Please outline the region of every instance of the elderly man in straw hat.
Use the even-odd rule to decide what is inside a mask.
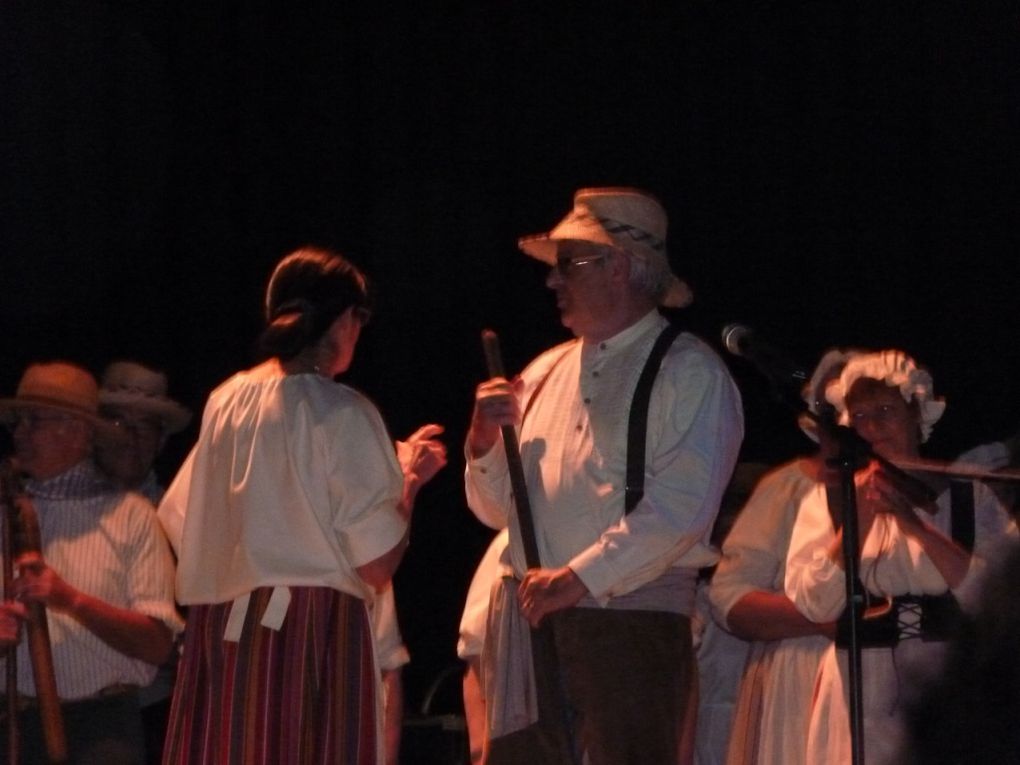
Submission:
[[[103,372],[99,392],[99,412],[103,418],[118,428],[123,438],[99,440],[96,444],[94,457],[97,465],[116,486],[142,495],[157,505],[166,490],[157,477],[153,465],[170,436],[184,430],[191,421],[192,412],[168,396],[168,379],[164,373],[133,361],[119,360],[110,363]],[[161,665],[153,682],[140,689],[139,700],[142,712],[148,762],[156,763],[161,761],[177,658],[176,650],[167,662]]]
[[[153,468],[153,463],[165,445],[168,437],[183,430],[190,422],[191,412],[182,405],[168,397],[168,382],[165,374],[133,361],[115,361],[108,365],[103,375],[99,393],[100,414],[103,418],[116,425],[124,435],[123,439],[98,443],[95,456],[97,464],[118,486],[141,493],[153,503],[158,503],[164,492]]]
[[[98,389],[92,374],[72,364],[57,362],[30,365],[23,375],[14,398],[0,401],[0,414],[12,429],[17,468],[27,477],[25,488],[38,514],[43,555],[21,558],[14,586],[15,600],[40,602],[46,605],[57,687],[63,708],[69,753],[76,762],[141,762],[143,749],[137,689],[152,681],[157,665],[170,655],[174,635],[183,628],[173,602],[173,560],[150,503],[139,495],[118,490],[97,470],[90,458],[94,441],[119,437],[119,432],[98,415]],[[21,715],[23,750],[26,762],[44,761],[39,715],[33,704],[35,689],[27,647],[22,641],[17,652],[18,689],[26,701]],[[0,640],[10,643],[19,638],[12,623],[25,612],[20,603],[0,604]]]
[[[527,693],[530,662],[507,649],[527,636],[518,631],[521,617],[533,626],[550,619],[571,729],[574,760],[599,765],[677,762],[677,742],[693,668],[690,625],[698,569],[718,560],[708,537],[743,437],[740,396],[723,363],[701,340],[670,325],[656,308],[685,305],[691,294],[671,272],[666,255],[666,213],[656,198],[636,188],[595,188],[576,193],[573,210],[549,233],[521,239],[520,249],[551,266],[546,284],[554,291],[562,322],[577,338],[542,354],[513,382],[498,377],[479,384],[466,445],[468,502],[478,518],[492,527],[511,527],[504,586],[494,591],[482,666],[486,693],[523,688],[489,705],[490,762],[541,762],[533,743],[549,720],[539,720]],[[518,425],[521,459],[528,486],[541,566],[528,570],[511,492],[500,427]],[[627,425],[644,367],[651,382],[647,412]]]

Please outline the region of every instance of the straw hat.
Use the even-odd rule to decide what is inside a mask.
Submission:
[[[99,404],[106,406],[119,406],[154,415],[161,419],[167,434],[177,433],[187,427],[192,415],[187,408],[167,396],[168,384],[166,375],[137,363],[126,361],[111,362],[104,372],[101,387],[98,392]]]
[[[98,415],[98,388],[95,379],[87,370],[66,361],[31,364],[23,374],[14,397],[0,400],[0,419],[7,423],[14,422],[17,411],[28,408],[44,408],[76,416],[94,425],[101,435],[115,439],[120,436],[119,430]]]
[[[585,188],[575,193],[573,210],[550,232],[523,237],[517,244],[524,253],[552,266],[556,264],[557,242],[564,240],[578,240],[611,246],[624,251],[633,257],[644,260],[659,260],[669,275],[668,284],[659,302],[666,307],[682,307],[692,303],[693,295],[688,285],[673,274],[669,268],[666,247],[667,215],[659,201],[649,193],[639,189],[623,187]]]

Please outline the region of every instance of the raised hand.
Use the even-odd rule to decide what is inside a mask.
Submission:
[[[436,438],[444,432],[444,427],[437,424],[428,424],[419,428],[405,441],[396,441],[397,455],[405,480],[416,480],[420,485],[430,481],[447,462],[447,453],[445,445]]]
[[[507,425],[516,426],[520,420],[519,396],[523,388],[523,381],[519,378],[509,381],[501,377],[494,377],[477,386],[472,419],[467,438],[468,448],[472,456],[477,457],[484,455],[493,447],[500,437],[500,428]]]

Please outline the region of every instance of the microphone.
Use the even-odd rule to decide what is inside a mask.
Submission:
[[[737,323],[732,323],[725,326],[722,331],[722,344],[728,352],[749,361],[763,374],[774,382],[783,383],[793,382],[802,385],[809,379],[810,371],[791,359],[785,352],[757,337],[752,329]]]

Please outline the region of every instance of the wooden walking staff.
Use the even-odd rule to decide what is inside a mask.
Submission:
[[[67,747],[62,715],[57,689],[45,605],[37,602],[28,602],[26,623],[28,647],[36,690],[36,697],[48,759],[56,765],[67,761]],[[41,561],[41,541],[37,515],[27,495],[20,490],[15,473],[7,463],[1,480],[4,510],[4,597],[10,600],[14,556],[19,557],[19,565],[32,565],[32,559]],[[19,733],[17,726],[17,689],[16,646],[12,646],[8,653],[6,665],[8,725],[8,762],[17,765],[19,754]]]
[[[13,529],[14,525],[14,506],[10,499],[9,485],[13,477],[8,461],[0,469],[0,496],[3,536],[2,544],[3,566],[3,596],[5,601],[13,600],[14,563]],[[7,728],[7,762],[11,765],[18,765],[20,748],[20,732],[18,724],[17,657],[17,642],[5,649],[5,677]]]
[[[551,737],[550,745],[559,755],[562,762],[576,763],[568,715],[560,679],[552,626],[548,617],[537,627],[531,627],[531,649],[539,718],[538,731]],[[504,425],[501,430],[509,471],[514,502],[523,545],[527,569],[541,568],[541,563],[516,431],[512,425]],[[492,330],[487,329],[482,332],[482,342],[490,377],[506,377],[497,336]]]

